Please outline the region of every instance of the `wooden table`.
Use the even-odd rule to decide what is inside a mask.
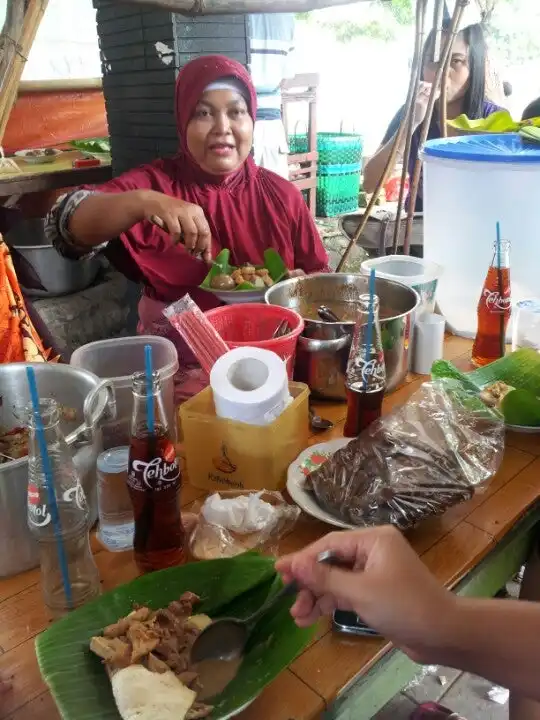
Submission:
[[[112,177],[111,163],[104,163],[98,167],[86,168],[72,168],[73,160],[84,158],[82,154],[76,151],[66,151],[52,163],[28,164],[17,158],[13,158],[21,171],[0,172],[0,197],[7,197],[29,193],[56,190],[66,187],[73,187],[85,184],[97,184],[105,182]]]
[[[469,596],[492,596],[521,566],[540,519],[540,444],[537,436],[509,434],[502,468],[485,492],[467,503],[455,507],[439,518],[429,520],[407,535],[426,564],[443,584]],[[329,620],[320,623],[315,640],[242,716],[239,720],[312,720],[319,718],[345,720],[364,720],[370,717],[410,680],[419,668],[383,640],[342,637],[331,632]],[[0,701],[0,720],[59,720],[58,712],[40,676],[34,650],[34,637],[47,626],[49,620],[40,595],[38,570],[30,572],[0,582],[0,677],[12,678],[13,688]],[[105,591],[136,577],[136,572],[130,553],[108,553],[95,543],[95,556]],[[329,531],[327,525],[303,516],[294,531],[281,542],[280,553],[298,549]],[[336,421],[336,429],[311,438],[310,444],[340,436],[345,415],[345,405],[319,404],[319,413]],[[446,356],[464,369],[467,365],[470,342],[451,337],[446,344]],[[422,378],[411,376],[405,385],[385,400],[386,411],[406,400],[421,384]],[[198,490],[186,485],[183,494],[183,506],[187,508],[203,494]]]

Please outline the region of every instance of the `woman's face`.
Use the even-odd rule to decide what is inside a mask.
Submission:
[[[468,47],[461,36],[458,35],[454,43],[448,77],[447,90],[447,102],[450,103],[463,98],[469,86],[469,81],[470,73],[468,61]],[[424,81],[432,83],[434,82],[439,63],[434,63],[430,61],[431,51],[428,50],[427,60],[425,62],[423,71]]]
[[[203,94],[197,105],[187,128],[187,147],[193,158],[202,169],[210,174],[219,175],[227,174],[236,170],[243,164],[250,154],[253,142],[253,121],[249,113],[246,100],[239,94],[231,90],[212,90]]]

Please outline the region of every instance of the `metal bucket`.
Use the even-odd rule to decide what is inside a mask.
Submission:
[[[335,323],[313,319],[313,309],[321,305],[329,305],[339,317],[353,318],[359,296],[368,292],[369,278],[359,275],[336,273],[315,275],[283,281],[268,290],[265,296],[266,303],[295,309],[305,319],[305,329],[298,342],[294,379],[307,383],[316,397],[332,399],[346,399],[345,374],[355,322],[351,320]],[[402,283],[376,278],[376,293],[380,299],[381,317],[381,328],[387,375],[387,392],[391,392],[405,380],[409,367],[409,350],[415,313],[420,301],[418,294]]]
[[[101,431],[98,426],[102,418],[115,414],[115,401],[111,389],[100,387],[100,379],[89,372],[66,365],[33,363],[39,392],[42,397],[52,397],[61,405],[75,410],[77,414],[74,421],[61,421],[61,426],[73,456],[87,499],[90,511],[90,520],[93,525],[97,518],[96,460],[102,449]],[[12,575],[37,566],[39,562],[37,548],[27,526],[27,499],[28,465],[26,457],[0,465],[0,562],[0,577]],[[25,363],[0,365],[0,427],[6,432],[21,424],[14,414],[14,408],[30,403]]]

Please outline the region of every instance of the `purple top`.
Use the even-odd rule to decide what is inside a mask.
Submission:
[[[408,167],[410,178],[412,176],[419,151],[421,129],[421,125],[415,131],[412,137],[411,150]],[[383,138],[382,145],[386,144],[397,132],[400,126],[404,112],[404,105],[396,114],[390,123]],[[428,134],[428,140],[441,138],[439,124],[438,113],[434,112]],[[487,100],[483,102],[482,117],[485,118],[502,108]],[[415,211],[418,212],[423,212],[423,186],[421,181],[419,186]],[[408,197],[405,205],[408,209]]]

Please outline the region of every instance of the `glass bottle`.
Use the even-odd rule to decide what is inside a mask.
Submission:
[[[344,437],[356,437],[373,422],[381,416],[382,404],[386,387],[386,373],[379,318],[379,299],[375,295],[373,302],[373,320],[371,338],[368,339],[369,295],[365,294],[359,297],[359,311],[353,337],[346,373],[347,415],[344,430]]]
[[[499,242],[495,242],[493,258],[487,274],[477,308],[478,320],[478,327],[472,351],[472,362],[479,366],[488,364],[504,356],[506,349],[506,331],[511,313],[510,253],[510,241],[501,240],[499,249]]]
[[[58,404],[52,399],[41,399],[40,410],[46,447],[52,473],[52,487],[48,489],[32,406],[24,408],[23,416],[29,432],[28,475],[28,526],[39,546],[42,587],[45,603],[53,615],[58,616],[78,607],[100,594],[99,574],[92,555],[89,539],[89,513],[84,491],[70,451],[60,427]],[[52,491],[56,500],[56,509],[50,499]]]
[[[181,486],[180,471],[174,445],[171,439],[162,397],[159,375],[154,373],[152,385],[152,393],[154,405],[154,432],[149,431],[147,413],[147,387],[145,373],[137,373],[132,377],[133,407],[128,476],[128,487],[134,511],[135,525],[134,544],[135,560],[142,573],[178,565],[185,562],[185,536],[182,524],[180,506],[180,490]]]

